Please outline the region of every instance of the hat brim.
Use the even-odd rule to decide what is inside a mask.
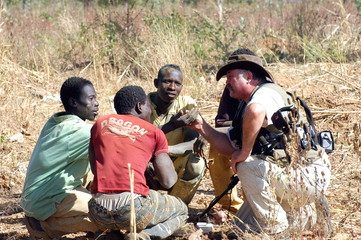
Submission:
[[[235,61],[227,64],[220,68],[217,73],[216,76],[216,80],[218,81],[225,75],[226,75],[229,70],[236,69],[242,69],[249,70],[253,72],[257,73],[257,75],[261,75],[266,77],[266,80],[273,82],[274,82],[273,76],[265,69],[262,66],[250,61],[242,60],[238,60],[240,61]]]

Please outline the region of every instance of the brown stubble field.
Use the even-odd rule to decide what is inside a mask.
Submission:
[[[83,61],[79,48],[73,47],[69,57],[74,62],[62,62],[54,58],[54,52],[44,46],[44,53],[38,45],[45,42],[36,42],[30,28],[11,32],[17,36],[11,41],[1,35],[0,78],[0,239],[26,239],[28,236],[23,219],[24,215],[20,206],[21,191],[29,159],[43,125],[52,114],[63,109],[58,98],[59,90],[62,83],[67,77],[74,76],[85,77],[94,83],[100,104],[100,115],[111,113],[111,96],[122,86],[131,84],[140,85],[148,92],[154,91],[152,80],[156,75],[157,68],[173,60],[184,68],[185,78],[183,93],[196,99],[201,113],[206,120],[213,123],[224,84],[224,79],[217,83],[214,76],[219,63],[214,61],[213,66],[199,70],[199,64],[191,64],[184,60],[188,57],[178,53],[179,49],[168,48],[170,41],[186,41],[157,35],[160,39],[154,41],[147,50],[151,55],[148,63],[139,53],[139,58],[132,59],[135,66],[105,64],[107,60],[100,58],[100,48],[94,48],[89,62]],[[317,130],[332,130],[335,140],[335,151],[329,156],[332,164],[331,184],[326,194],[329,202],[333,229],[332,239],[361,239],[361,86],[361,59],[354,61],[326,61],[315,63],[295,63],[276,61],[266,66],[275,77],[277,83],[305,100],[313,112],[316,123]],[[203,211],[214,197],[214,193],[209,175],[207,173],[190,206],[192,217]],[[231,225],[227,222],[222,224],[215,224],[214,233],[201,235],[198,239],[225,238],[222,234]],[[68,16],[58,21],[64,31],[69,31],[76,25],[75,20]],[[246,41],[239,44],[257,50],[257,55],[267,52],[266,45],[253,45]],[[190,223],[182,238],[187,239],[196,231]],[[42,29],[56,34],[55,30],[47,25],[43,21],[38,23],[32,18],[34,24],[43,25]],[[89,45],[101,42],[94,34]],[[81,235],[68,235],[68,239],[86,238]],[[306,238],[324,238],[309,233]],[[164,60],[152,55],[165,54]],[[24,41],[26,33],[29,38],[27,45]],[[122,53],[114,56],[120,61]],[[237,44],[230,46],[230,51],[236,48]],[[10,29],[2,28],[2,34]],[[141,77],[133,72],[143,73]],[[4,26],[9,23],[3,20]],[[21,44],[23,52],[19,51]]]
[[[295,91],[306,100],[313,111],[318,130],[332,130],[336,144],[336,150],[329,156],[333,167],[331,184],[326,195],[329,201],[334,232],[333,239],[354,239],[361,238],[361,207],[360,203],[361,165],[360,152],[361,148],[360,129],[361,115],[360,82],[357,76],[361,74],[359,62],[358,64],[336,65],[311,64],[292,66],[281,64],[277,64],[270,67],[280,85],[290,90]],[[0,231],[4,239],[24,239],[28,236],[23,220],[24,215],[19,204],[27,163],[42,126],[53,112],[61,110],[61,105],[59,101],[46,100],[48,96],[56,95],[58,86],[52,85],[51,89],[45,90],[42,84],[34,81],[32,87],[27,86],[20,81],[2,83],[1,89],[7,96],[6,104],[1,106],[2,120],[6,122],[7,128],[1,131],[11,138],[4,140],[1,145],[0,196]],[[190,206],[194,214],[202,212],[214,197],[214,193],[209,175],[207,174]],[[199,103],[201,113],[208,121],[212,121],[216,113],[217,106],[223,83],[205,83],[214,86],[215,98],[195,97]],[[101,87],[96,86],[101,106],[101,114],[111,113],[111,108],[109,98]],[[215,230],[221,231],[225,226],[215,224]],[[149,86],[144,86],[147,92],[154,90]],[[13,88],[12,94],[4,86]],[[64,79],[59,78],[59,84]],[[300,83],[306,83],[302,88]],[[187,233],[192,234],[191,229]],[[135,84],[145,84],[139,82]]]

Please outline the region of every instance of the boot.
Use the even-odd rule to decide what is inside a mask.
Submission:
[[[36,219],[32,217],[29,217],[25,215],[25,221],[26,227],[30,235],[30,238],[34,240],[37,239],[49,240],[51,239],[47,234],[42,228],[40,223],[39,220]]]
[[[180,198],[184,203],[189,204],[194,196],[197,189],[205,173],[206,166],[205,159],[199,157],[195,154],[191,154],[179,157],[174,161],[175,168],[178,174],[178,180],[169,192],[169,194]]]

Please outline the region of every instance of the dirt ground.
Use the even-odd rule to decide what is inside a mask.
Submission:
[[[280,85],[290,91],[296,91],[297,95],[305,100],[313,112],[316,123],[317,130],[332,130],[335,140],[335,151],[329,155],[332,166],[332,172],[331,183],[326,193],[329,203],[333,229],[332,239],[361,239],[361,195],[360,191],[361,181],[361,127],[361,62],[352,64],[335,64],[331,65],[323,64],[310,64],[298,66],[281,64],[273,65],[269,67]],[[19,87],[17,96],[7,96],[7,90],[4,84],[0,84],[0,93],[2,93],[0,109],[2,126],[1,130],[0,153],[0,239],[29,239],[23,218],[24,214],[20,206],[21,191],[29,158],[34,147],[42,126],[52,113],[61,110],[61,105],[59,101],[48,99],[48,92],[52,97],[58,91],[55,87],[42,94],[40,90],[45,87],[40,83],[34,83],[35,87],[27,88],[20,84],[20,80],[16,80]],[[228,221],[220,224],[214,224],[214,231],[208,234],[194,234],[196,230],[191,222],[204,210],[215,196],[208,171],[189,207],[190,211],[190,222],[185,229],[183,236],[176,239],[187,239],[195,235],[199,237],[194,239],[226,239],[224,234],[230,226]],[[222,87],[222,83],[218,83],[214,90],[218,93],[211,96],[192,96],[198,101],[202,115],[211,123],[215,116]],[[91,239],[82,234],[68,235],[65,239]],[[303,239],[323,238],[310,233]],[[14,116],[11,123],[6,116]],[[214,208],[219,210],[221,206],[217,204]],[[23,102],[32,107],[24,107]],[[107,99],[103,97],[102,101],[106,103]],[[210,84],[206,83],[208,88]]]

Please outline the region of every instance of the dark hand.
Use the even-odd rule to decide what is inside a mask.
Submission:
[[[195,120],[199,113],[199,110],[195,108],[194,108],[187,112],[181,111],[179,112],[170,119],[170,123],[174,128],[174,129],[182,127],[187,125],[191,123]]]
[[[148,169],[147,169],[144,174],[146,179],[146,183],[150,189],[155,190],[165,190],[155,178],[155,173],[152,173],[152,170]]]
[[[197,140],[195,142],[193,146],[193,150],[197,155],[201,157],[205,157],[204,150],[204,148],[208,142],[206,140],[203,136],[199,136]]]

